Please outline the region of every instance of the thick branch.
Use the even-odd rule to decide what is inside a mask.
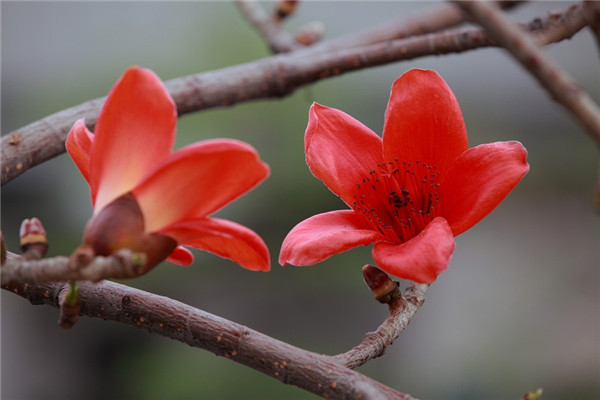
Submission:
[[[261,60],[219,70],[178,78],[165,83],[175,101],[180,115],[213,107],[228,106],[237,103],[263,98],[281,97],[290,94],[300,87],[318,80],[369,67],[426,56],[456,53],[493,45],[481,29],[465,28],[456,30],[329,52],[320,51],[316,44],[310,48],[270,57]],[[57,113],[26,126],[1,138],[2,160],[2,185],[28,169],[65,151],[64,144],[68,131],[77,119],[85,118],[91,130],[104,99],[97,99]],[[555,14],[535,19],[527,28],[537,32],[559,29],[564,36],[560,37],[546,33],[540,34],[540,44],[548,44],[547,40],[557,41],[570,37],[585,26],[582,5],[567,9],[559,19]]]
[[[471,15],[474,20],[485,28],[491,38],[501,46],[505,47],[538,81],[550,94],[553,99],[568,109],[583,126],[600,147],[600,109],[583,89],[567,72],[563,70],[548,57],[536,43],[535,39],[509,20],[493,3],[457,1],[456,4]]]
[[[197,309],[166,297],[153,294],[108,281],[97,283],[79,282],[79,295],[81,299],[81,315],[124,323],[212,352],[254,369],[288,384],[294,385],[323,397],[333,399],[414,399],[409,395],[400,393],[340,364],[335,358],[303,350],[246,327]],[[28,284],[2,288],[11,291],[27,299],[33,304],[44,304],[59,307],[59,300],[70,287],[64,283]]]
[[[375,332],[370,332],[366,334],[362,342],[347,352],[334,357],[336,360],[350,368],[354,368],[364,364],[370,360],[379,357],[383,355],[387,347],[391,345],[401,332],[406,329],[410,321],[418,309],[423,304],[428,285],[413,283],[407,287],[402,296],[393,301],[389,305],[389,314],[387,318],[378,328]]]

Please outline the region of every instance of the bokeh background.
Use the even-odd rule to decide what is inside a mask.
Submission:
[[[493,213],[458,239],[451,266],[428,291],[426,303],[384,357],[372,361],[358,371],[422,399],[516,399],[526,392],[543,386],[545,399],[596,399],[600,397],[599,220],[591,201],[598,165],[597,148],[576,122],[515,62],[501,49],[485,49],[461,54],[427,58],[368,69],[317,82],[282,99],[256,101],[184,116],[179,120],[177,147],[203,139],[231,136],[253,144],[273,170],[268,181],[218,214],[254,229],[268,242],[274,267],[270,273],[252,273],[213,255],[196,252],[196,263],[187,269],[166,264],[127,284],[173,298],[315,352],[334,354],[348,350],[385,318],[386,309],[374,301],[362,281],[360,268],[370,261],[370,248],[363,246],[310,267],[280,267],[276,262],[281,242],[289,230],[305,217],[344,206],[306,168],[302,143],[309,105],[314,101],[343,110],[380,133],[391,84],[403,72],[413,67],[437,69],[454,91],[462,107],[471,145],[502,140],[520,140],[529,151],[530,173]],[[2,134],[9,132],[62,109],[105,95],[124,70],[133,63],[152,69],[164,80],[259,59],[270,54],[266,46],[230,2],[1,2]],[[32,306],[25,300],[2,290],[1,399],[261,399],[268,398],[311,399],[316,397],[213,354],[130,327],[85,317],[69,332],[57,326],[58,310],[44,306]],[[66,154],[30,170],[2,188],[2,229],[10,250],[17,251],[20,220],[37,215],[44,222],[50,242],[49,256],[69,254],[78,244],[91,209],[87,185]],[[433,2],[302,2],[297,14],[286,24],[293,32],[308,21],[323,21],[329,38],[435,6]],[[590,33],[584,30],[571,39],[549,47],[547,53],[579,81],[598,103],[600,54]],[[568,3],[527,3],[511,13],[514,20],[526,21],[549,10],[565,9]]]

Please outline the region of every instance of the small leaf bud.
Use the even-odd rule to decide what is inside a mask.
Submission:
[[[280,19],[284,19],[292,14],[297,10],[298,0],[281,0],[277,3],[276,10],[276,17]]]
[[[24,256],[33,256],[33,258],[42,258],[46,253],[48,247],[46,233],[41,221],[38,218],[34,217],[32,218],[23,220],[20,229],[20,245],[23,252],[25,253]]]
[[[319,41],[323,36],[325,30],[325,26],[322,22],[318,21],[313,22],[309,23],[300,29],[296,35],[295,39],[297,43],[305,46],[309,46]]]

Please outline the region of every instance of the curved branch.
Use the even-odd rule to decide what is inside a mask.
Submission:
[[[464,28],[455,30],[328,52],[321,51],[319,45],[289,53],[281,54],[252,62],[219,70],[179,78],[166,82],[167,88],[175,100],[179,115],[213,107],[228,106],[241,102],[264,98],[276,98],[288,95],[300,87],[322,79],[361,69],[419,57],[463,52],[482,47],[495,46],[482,29]],[[92,129],[104,99],[96,99],[57,113],[26,126],[1,138],[2,160],[1,181],[2,185],[34,166],[64,152],[64,141],[69,130],[77,119],[85,118],[89,128]],[[540,44],[548,44],[547,40],[558,41],[572,36],[586,25],[581,4],[567,9],[559,19],[555,13],[542,18],[537,18],[526,27],[530,30],[541,33],[560,28],[563,37],[543,33],[540,37]]]
[[[387,347],[391,345],[401,332],[406,329],[410,321],[416,312],[422,305],[425,299],[425,294],[429,286],[426,284],[411,283],[405,290],[402,296],[392,301],[389,305],[389,314],[385,321],[380,325],[376,331],[367,333],[361,343],[347,352],[334,356],[336,360],[349,368],[354,368],[364,364],[370,360],[379,357],[383,355]]]
[[[600,148],[600,109],[593,100],[572,77],[549,58],[545,54],[537,44],[534,38],[509,21],[507,17],[492,3],[469,1],[456,1],[457,5],[470,14],[475,21],[485,28],[491,38],[511,53],[538,81],[543,88],[550,94],[553,99],[564,106],[582,125]]]
[[[398,392],[339,363],[335,358],[306,351],[243,326],[166,297],[149,293],[113,282],[105,281],[98,283],[78,282],[81,302],[81,315],[123,323],[200,348],[247,366],[283,382],[306,390],[323,397],[333,399],[414,399],[410,395]],[[60,308],[60,300],[69,289],[69,285],[65,283],[17,285],[3,288],[27,299],[33,304],[44,304]]]

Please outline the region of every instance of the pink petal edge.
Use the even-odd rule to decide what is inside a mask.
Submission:
[[[268,271],[270,267],[270,257],[268,249],[261,237],[250,229],[232,221],[215,218],[203,218],[183,221],[166,227],[157,233],[170,237],[180,243],[213,253],[224,258],[230,259],[246,269],[257,271]]]
[[[90,179],[90,160],[92,151],[94,136],[87,128],[83,119],[80,119],[75,122],[67,137],[65,145],[68,153],[89,185]]]
[[[296,225],[288,234],[284,240],[280,251],[279,262],[282,265],[290,264],[300,266],[312,265],[328,258],[333,255],[361,245],[368,245],[384,237],[378,232],[373,230],[365,219],[351,210],[338,210],[312,216]]]

